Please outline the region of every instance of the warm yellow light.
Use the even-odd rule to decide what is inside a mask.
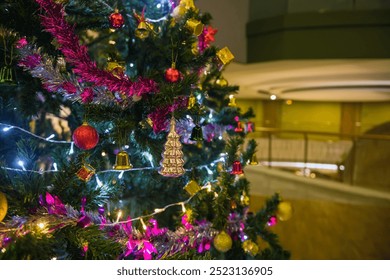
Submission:
[[[40,229],[44,229],[45,227],[45,223],[42,222],[37,224]]]
[[[186,209],[184,203],[181,203],[182,211],[184,213],[186,213]]]
[[[116,222],[118,222],[122,216],[122,212],[123,211],[119,210],[117,215],[117,219]]]
[[[291,100],[286,100],[286,104],[289,105],[290,105],[294,102]]]
[[[148,229],[147,228],[147,227],[142,218],[141,217],[140,221],[144,230]]]

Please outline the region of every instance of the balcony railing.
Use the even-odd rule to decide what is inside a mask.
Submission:
[[[278,168],[292,171],[299,175],[310,177],[319,177],[338,181],[353,185],[360,185],[382,190],[386,189],[390,189],[390,152],[390,135],[376,135],[372,134],[358,135],[311,131],[283,130],[273,128],[257,127],[252,136],[256,141],[258,145],[256,155],[258,160],[261,164],[270,168]]]

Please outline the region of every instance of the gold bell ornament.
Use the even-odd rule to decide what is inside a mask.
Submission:
[[[237,105],[235,101],[235,98],[233,94],[229,95],[229,101],[228,106],[231,107],[237,107]]]
[[[256,154],[254,153],[251,158],[251,160],[249,164],[252,165],[258,165],[258,162]]]
[[[190,180],[183,189],[185,190],[192,196],[194,195],[201,190],[201,188],[196,181],[192,180]]]
[[[216,78],[215,84],[221,87],[224,87],[228,85],[228,82],[225,78],[221,77],[217,79]]]
[[[135,31],[135,36],[141,39],[144,39],[148,37],[150,32],[149,26],[147,24],[143,19],[142,21],[140,21]]]
[[[200,21],[192,18],[186,21],[185,27],[190,31],[196,36],[198,36],[202,34],[204,28],[204,24]]]
[[[119,77],[123,75],[125,71],[125,67],[120,63],[116,61],[108,61],[107,63],[106,70],[112,73],[114,76]]]
[[[133,167],[131,163],[130,162],[128,153],[122,150],[117,154],[116,158],[116,162],[113,168],[116,170],[123,170],[130,169]]]

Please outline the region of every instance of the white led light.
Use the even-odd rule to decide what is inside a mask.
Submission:
[[[3,128],[3,131],[6,132],[10,130],[11,129],[13,128],[10,126],[8,127]]]
[[[97,177],[99,176],[95,176],[98,187],[102,187],[103,185],[103,184],[99,178]]]
[[[71,147],[69,151],[69,155],[70,155],[74,153],[74,142],[71,142]]]
[[[45,139],[48,140],[49,140],[55,137],[55,134],[52,134]]]
[[[124,171],[121,171],[118,177],[118,179],[121,179],[123,177]]]

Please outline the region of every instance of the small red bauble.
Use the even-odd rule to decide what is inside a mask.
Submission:
[[[124,24],[124,19],[122,15],[122,14],[119,13],[118,10],[114,10],[116,11],[110,15],[109,18],[110,26],[113,28],[121,28]]]
[[[84,122],[83,125],[79,126],[74,132],[72,137],[75,145],[79,148],[84,150],[88,150],[94,148],[97,144],[99,140],[99,135],[95,128],[91,126],[86,122]]]
[[[173,83],[178,81],[180,77],[180,73],[176,68],[172,67],[165,71],[165,76],[166,80]]]

